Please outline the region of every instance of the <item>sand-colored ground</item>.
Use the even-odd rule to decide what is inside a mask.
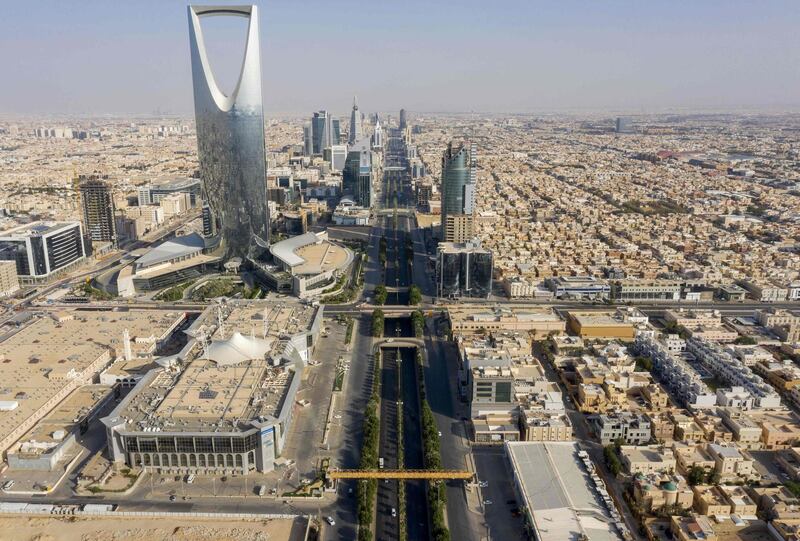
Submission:
[[[302,540],[305,529],[305,521],[301,519],[294,521],[287,519],[263,521],[230,520],[182,519],[142,517],[130,518],[90,517],[45,517],[1,516],[0,521],[0,541],[159,541],[163,540],[180,541],[289,541]]]

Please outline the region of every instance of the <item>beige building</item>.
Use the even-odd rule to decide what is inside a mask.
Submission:
[[[650,474],[652,475],[635,475],[633,486],[634,500],[648,512],[664,507],[674,506],[685,509],[691,509],[693,502],[694,494],[684,479],[673,475]]]
[[[742,518],[756,518],[757,507],[756,503],[741,486],[735,485],[719,485],[719,489],[723,496],[730,506],[731,512]]]
[[[475,237],[475,229],[473,216],[468,214],[449,214],[445,217],[443,242],[465,243],[471,240]]]
[[[0,297],[7,297],[12,295],[20,289],[16,265],[16,261],[0,261]]]
[[[454,333],[471,334],[481,331],[515,330],[531,332],[536,337],[545,336],[550,333],[560,333],[565,331],[565,323],[551,308],[517,306],[500,308],[489,306],[480,306],[458,305],[456,306],[448,306],[447,310],[451,328]]]
[[[573,437],[572,427],[568,417],[566,415],[533,410],[522,410],[520,420],[522,439],[526,441],[571,441]]]
[[[663,473],[674,472],[676,467],[676,461],[672,450],[664,447],[654,446],[629,446],[623,445],[620,449],[621,458],[626,471],[632,475],[640,474]]]
[[[732,511],[731,505],[720,488],[712,485],[697,485],[692,488],[694,495],[694,507],[697,512],[702,515],[721,515],[719,516],[729,515]]]
[[[571,332],[585,340],[611,340],[632,341],[634,337],[634,326],[612,311],[574,311],[570,310],[567,317],[567,324]]]
[[[722,479],[727,479],[739,477],[748,477],[752,476],[754,471],[753,464],[753,460],[743,454],[739,449],[732,445],[708,444],[706,450],[714,460],[715,464],[715,472],[719,474]]]

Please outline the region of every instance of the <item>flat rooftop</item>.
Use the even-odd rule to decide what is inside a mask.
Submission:
[[[222,366],[208,360],[196,359],[189,363],[181,373],[176,375],[164,369],[152,372],[145,388],[133,395],[115,415],[126,419],[130,430],[138,431],[148,427],[157,427],[161,430],[173,432],[194,431],[224,432],[236,429],[251,420],[260,417],[278,416],[296,372],[282,367],[272,367],[265,359],[256,359],[233,365]]]
[[[311,275],[318,274],[339,268],[346,264],[349,257],[348,249],[324,241],[318,244],[309,245],[299,248],[295,253],[305,261],[293,269],[296,275]]]
[[[604,505],[595,494],[591,480],[577,455],[579,448],[575,442],[506,442],[506,450],[510,458],[514,474],[523,493],[524,505],[530,510],[539,541],[578,541],[583,534],[593,541],[618,541],[623,539],[612,524],[613,520]]]
[[[222,307],[209,307],[193,324],[189,333],[197,338],[204,336],[211,342],[229,339],[234,333],[256,337],[270,343],[270,350],[262,356],[233,364],[218,363],[205,357],[205,350],[199,343],[187,357],[183,370],[159,369],[150,372],[112,415],[126,419],[129,430],[140,431],[149,428],[173,432],[214,432],[233,431],[260,417],[278,417],[293,386],[299,385],[300,365],[290,363],[273,367],[272,359],[281,358],[285,344],[280,341],[310,330],[319,308],[292,301],[282,302],[250,300],[246,301],[230,301]]]
[[[112,387],[107,385],[85,385],[75,390],[63,401],[20,439],[22,454],[37,455],[46,450],[32,445],[24,445],[35,443],[48,445],[58,443],[72,431],[77,429],[78,424],[102,401],[111,394]],[[58,431],[63,431],[64,435],[60,438],[55,437]]]
[[[260,301],[228,302],[228,313],[221,328],[217,328],[212,335],[212,339],[222,339],[230,337],[232,333],[237,331],[246,336],[254,335],[260,338],[271,339],[278,339],[310,330],[317,312],[319,308],[292,300],[281,302],[264,300]],[[207,310],[193,326],[204,325],[217,325],[217,314],[215,310]]]
[[[68,386],[74,384],[74,378],[104,356],[109,360],[122,355],[124,329],[128,330],[131,340],[131,348],[134,356],[149,355],[159,340],[169,334],[185,317],[183,312],[152,310],[106,311],[91,310],[74,310],[54,312],[43,312],[0,342],[0,401],[15,401],[18,405],[14,410],[0,412],[0,440],[4,439],[17,427],[33,415],[55,395]]]
[[[498,308],[483,306],[472,306],[464,305],[462,306],[448,306],[447,310],[451,322],[463,322],[467,321],[476,322],[490,322],[513,321],[528,322],[535,323],[539,322],[548,323],[560,322],[564,321],[550,308],[540,307],[510,307]]]
[[[623,321],[622,318],[616,316],[614,312],[592,312],[568,311],[569,315],[575,319],[581,326],[607,326],[630,327],[631,323]]]
[[[72,222],[38,221],[31,223],[20,225],[5,231],[0,232],[0,237],[8,237],[23,238],[29,236],[41,236],[65,227],[77,225],[79,222]]]

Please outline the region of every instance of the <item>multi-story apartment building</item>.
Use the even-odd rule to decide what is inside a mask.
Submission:
[[[733,387],[741,387],[754,397],[756,406],[764,408],[776,407],[780,406],[780,397],[774,389],[748,367],[728,351],[712,342],[692,337],[687,340],[687,351],[693,355],[720,380]]]
[[[651,440],[651,425],[649,419],[644,415],[627,412],[612,414],[602,414],[593,419],[593,426],[595,433],[602,445],[609,445],[620,439],[624,441],[626,445],[640,445],[645,444]]]

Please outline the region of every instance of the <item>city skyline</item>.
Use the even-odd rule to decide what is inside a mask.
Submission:
[[[525,112],[610,110],[631,113],[676,110],[797,110],[800,76],[786,66],[797,65],[800,55],[792,34],[800,19],[798,4],[787,2],[752,5],[742,2],[708,2],[703,5],[617,2],[601,6],[553,7],[539,3],[507,5],[502,12],[477,3],[465,9],[407,3],[396,7],[352,1],[337,4],[261,2],[265,108],[268,114],[297,113],[322,107],[345,115],[356,92],[367,112],[406,109],[417,112]],[[0,31],[0,49],[15,52],[0,59],[0,72],[14,75],[0,92],[0,114],[88,114],[160,112],[184,115],[191,113],[186,90],[191,88],[191,75],[179,23],[184,2],[150,2],[119,6],[96,5],[89,9],[46,2],[7,9]],[[222,23],[207,26],[212,60],[237,56],[241,42],[241,29]],[[319,63],[309,70],[335,39],[345,53],[341,62]],[[370,65],[370,77],[354,82],[346,65]],[[339,28],[352,28],[356,20],[369,20],[371,24],[334,38]],[[326,103],[319,103],[318,82],[326,81]],[[400,41],[386,37],[396,30],[409,38]],[[414,68],[407,78],[403,64]],[[315,40],[299,39],[313,32]]]

